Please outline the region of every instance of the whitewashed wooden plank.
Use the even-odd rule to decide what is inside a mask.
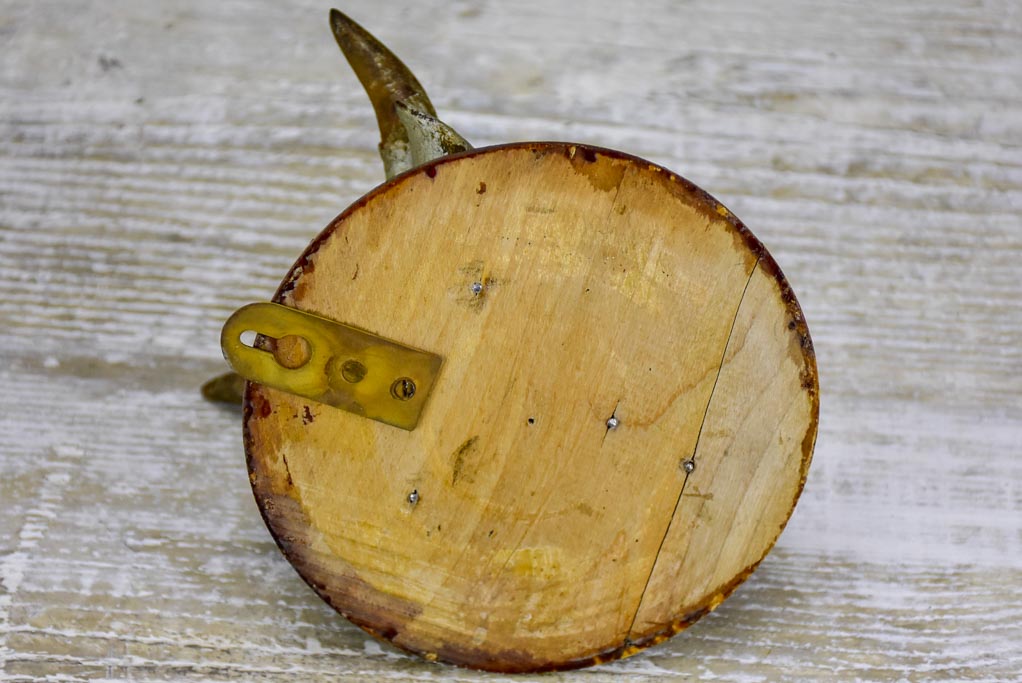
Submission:
[[[1017,2],[855,3],[632,2],[350,3],[344,7],[412,63],[447,119],[478,145],[520,139],[572,139],[621,148],[672,167],[718,196],[767,243],[794,284],[811,324],[820,362],[823,404],[819,447],[803,500],[775,552],[735,596],[684,635],[631,660],[565,676],[600,680],[711,677],[733,680],[878,679],[1014,680],[1022,666],[1022,465],[1022,270],[1022,20]],[[221,367],[216,343],[220,321],[241,302],[266,298],[305,243],[344,206],[382,179],[371,111],[331,41],[323,7],[311,2],[0,2],[0,285],[0,507],[0,680],[173,679],[499,679],[422,663],[371,641],[319,603],[272,547],[247,489],[236,414],[202,405],[195,387]]]

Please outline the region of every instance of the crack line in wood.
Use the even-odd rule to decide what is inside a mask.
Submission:
[[[726,358],[735,326],[749,286],[760,262],[758,257],[756,262],[751,270],[736,309],[723,350],[722,356],[697,434],[696,442],[692,450],[691,459],[694,463],[705,422]],[[671,529],[686,488],[687,483],[692,473],[686,473],[670,518],[652,563],[642,592],[639,599],[625,637],[624,646],[628,646],[631,642],[631,635],[661,553]]]
[[[611,428],[609,420],[613,419],[617,419],[616,415],[618,408],[619,410],[622,401],[618,400],[615,405],[615,407],[610,417],[605,424],[606,427],[603,438],[601,442],[601,447],[606,441],[607,436],[611,430],[616,428],[616,426]]]

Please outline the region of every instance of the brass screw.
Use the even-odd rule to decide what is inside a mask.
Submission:
[[[367,369],[365,365],[355,359],[351,359],[344,362],[341,368],[341,375],[344,380],[353,384],[360,382],[367,375]]]
[[[394,398],[402,401],[406,401],[410,399],[414,396],[416,389],[415,383],[408,377],[396,379],[391,388],[391,393]]]
[[[276,340],[273,352],[274,357],[281,366],[288,369],[298,369],[305,365],[311,358],[311,346],[306,339],[298,335],[287,335]]]

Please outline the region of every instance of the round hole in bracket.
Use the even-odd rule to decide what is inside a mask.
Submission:
[[[239,341],[244,345],[251,348],[254,348],[257,335],[256,330],[246,330],[239,335]]]

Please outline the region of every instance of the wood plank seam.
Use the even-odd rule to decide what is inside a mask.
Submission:
[[[757,258],[752,268],[735,311],[727,339],[724,346],[720,363],[707,402],[691,456],[693,462],[698,451],[699,443],[716,387],[726,360],[728,350],[741,307],[744,301],[750,284],[762,258]],[[665,542],[670,533],[675,518],[691,474],[687,472],[680,488],[676,502],[660,543],[652,561],[643,590],[640,596],[627,631],[624,646],[628,647],[631,643],[631,637],[637,617],[640,612],[647,591]]]

